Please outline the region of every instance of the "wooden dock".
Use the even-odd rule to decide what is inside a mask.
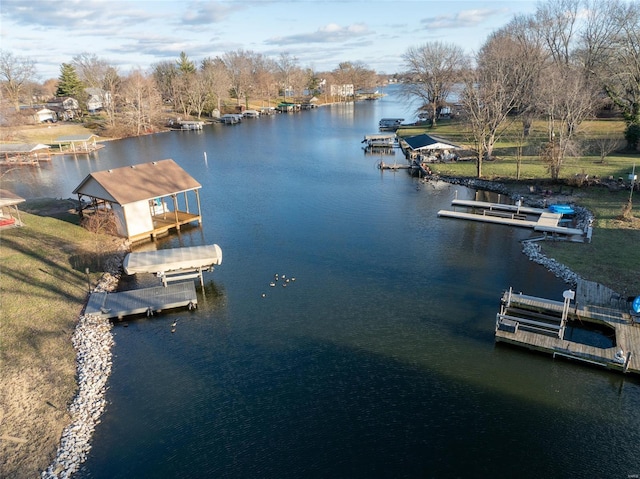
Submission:
[[[150,316],[163,310],[187,307],[191,309],[197,308],[197,298],[194,281],[187,281],[163,286],[153,287],[113,293],[101,292],[92,292],[85,310],[85,315],[97,315],[109,319],[116,318],[120,319],[129,316],[146,314]]]
[[[578,284],[575,304],[571,305],[568,300],[564,302],[528,296],[521,293],[505,292],[502,298],[500,313],[496,315],[495,338],[496,342],[503,342],[550,354],[554,357],[560,357],[575,360],[621,372],[640,374],[640,323],[626,310],[619,299],[613,298],[616,303],[608,306],[600,304],[590,304],[590,293],[595,283],[586,282]],[[609,328],[615,336],[614,346],[606,348],[596,347],[564,339],[564,328],[571,322],[589,322]],[[603,301],[608,293],[599,296]],[[586,301],[581,307],[580,301]],[[599,291],[606,288],[598,287]]]
[[[546,235],[550,234],[555,237],[560,236],[571,241],[584,242],[586,238],[590,239],[590,235],[581,229],[561,226],[562,213],[553,213],[546,209],[534,208],[517,205],[510,205],[469,200],[462,200],[454,199],[451,205],[474,209],[476,212],[467,212],[440,210],[438,216],[520,227],[529,228]]]

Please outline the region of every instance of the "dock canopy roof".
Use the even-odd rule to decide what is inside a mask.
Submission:
[[[0,153],[5,154],[10,154],[31,153],[36,152],[40,150],[49,150],[50,146],[43,144],[16,144],[4,144],[0,145]]]
[[[89,174],[72,193],[83,195],[123,205],[145,200],[149,200],[201,188],[200,184],[171,159],[146,163],[96,172]]]
[[[64,136],[59,137],[54,140],[55,143],[60,143],[83,142],[87,142],[99,137],[96,135],[91,133],[91,134],[70,135]]]
[[[26,201],[25,199],[10,191],[5,189],[0,189],[0,207],[13,206]]]
[[[462,149],[461,147],[438,137],[422,134],[403,138],[403,139],[411,149],[416,151],[421,150],[451,150]]]

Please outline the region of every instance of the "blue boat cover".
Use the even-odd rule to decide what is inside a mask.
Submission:
[[[632,308],[635,313],[640,313],[640,295],[636,297],[632,304]]]
[[[549,209],[552,213],[567,214],[571,214],[575,213],[575,211],[570,205],[564,204],[557,204],[555,205],[551,205],[550,204]]]

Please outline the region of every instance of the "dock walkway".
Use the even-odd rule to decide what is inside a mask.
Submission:
[[[474,209],[476,212],[467,212],[440,210],[438,216],[513,226],[530,228],[537,232],[554,235],[560,235],[572,241],[581,242],[585,241],[586,233],[582,229],[565,227],[560,225],[562,213],[553,213],[546,209],[469,200],[462,200],[454,199],[451,205]]]
[[[160,286],[113,293],[101,292],[92,292],[85,310],[85,315],[97,315],[103,318],[111,319],[116,318],[121,319],[128,316],[144,314],[150,316],[159,311],[184,307],[191,309],[197,308],[197,297],[194,282],[189,281]]]
[[[596,347],[564,339],[561,331],[564,325],[562,321],[563,302],[507,292],[503,295],[501,311],[496,318],[495,340],[547,353],[554,357],[564,357],[622,372],[640,374],[640,326],[629,313],[616,304],[609,306],[598,304],[589,304],[593,298],[589,294],[594,288],[591,282],[579,282],[576,297],[577,302],[567,310],[567,321],[589,322],[607,326],[616,334],[614,346],[607,348]],[[610,296],[606,292],[600,297]],[[600,291],[607,288],[595,288]]]

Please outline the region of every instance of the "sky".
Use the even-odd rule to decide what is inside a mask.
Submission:
[[[95,54],[125,74],[138,67],[147,72],[158,62],[176,60],[182,51],[197,64],[204,58],[220,56],[227,52],[241,49],[261,53],[276,60],[284,53],[296,58],[299,66],[320,72],[334,70],[342,62],[360,62],[377,72],[389,74],[404,71],[402,56],[409,48],[435,41],[457,44],[468,53],[476,52],[491,32],[505,25],[517,14],[534,13],[538,2],[527,0],[493,1],[431,0],[258,0],[195,1],[182,0],[0,0],[0,49],[35,61],[39,81],[59,77],[61,63],[71,63],[74,56],[84,53]]]

